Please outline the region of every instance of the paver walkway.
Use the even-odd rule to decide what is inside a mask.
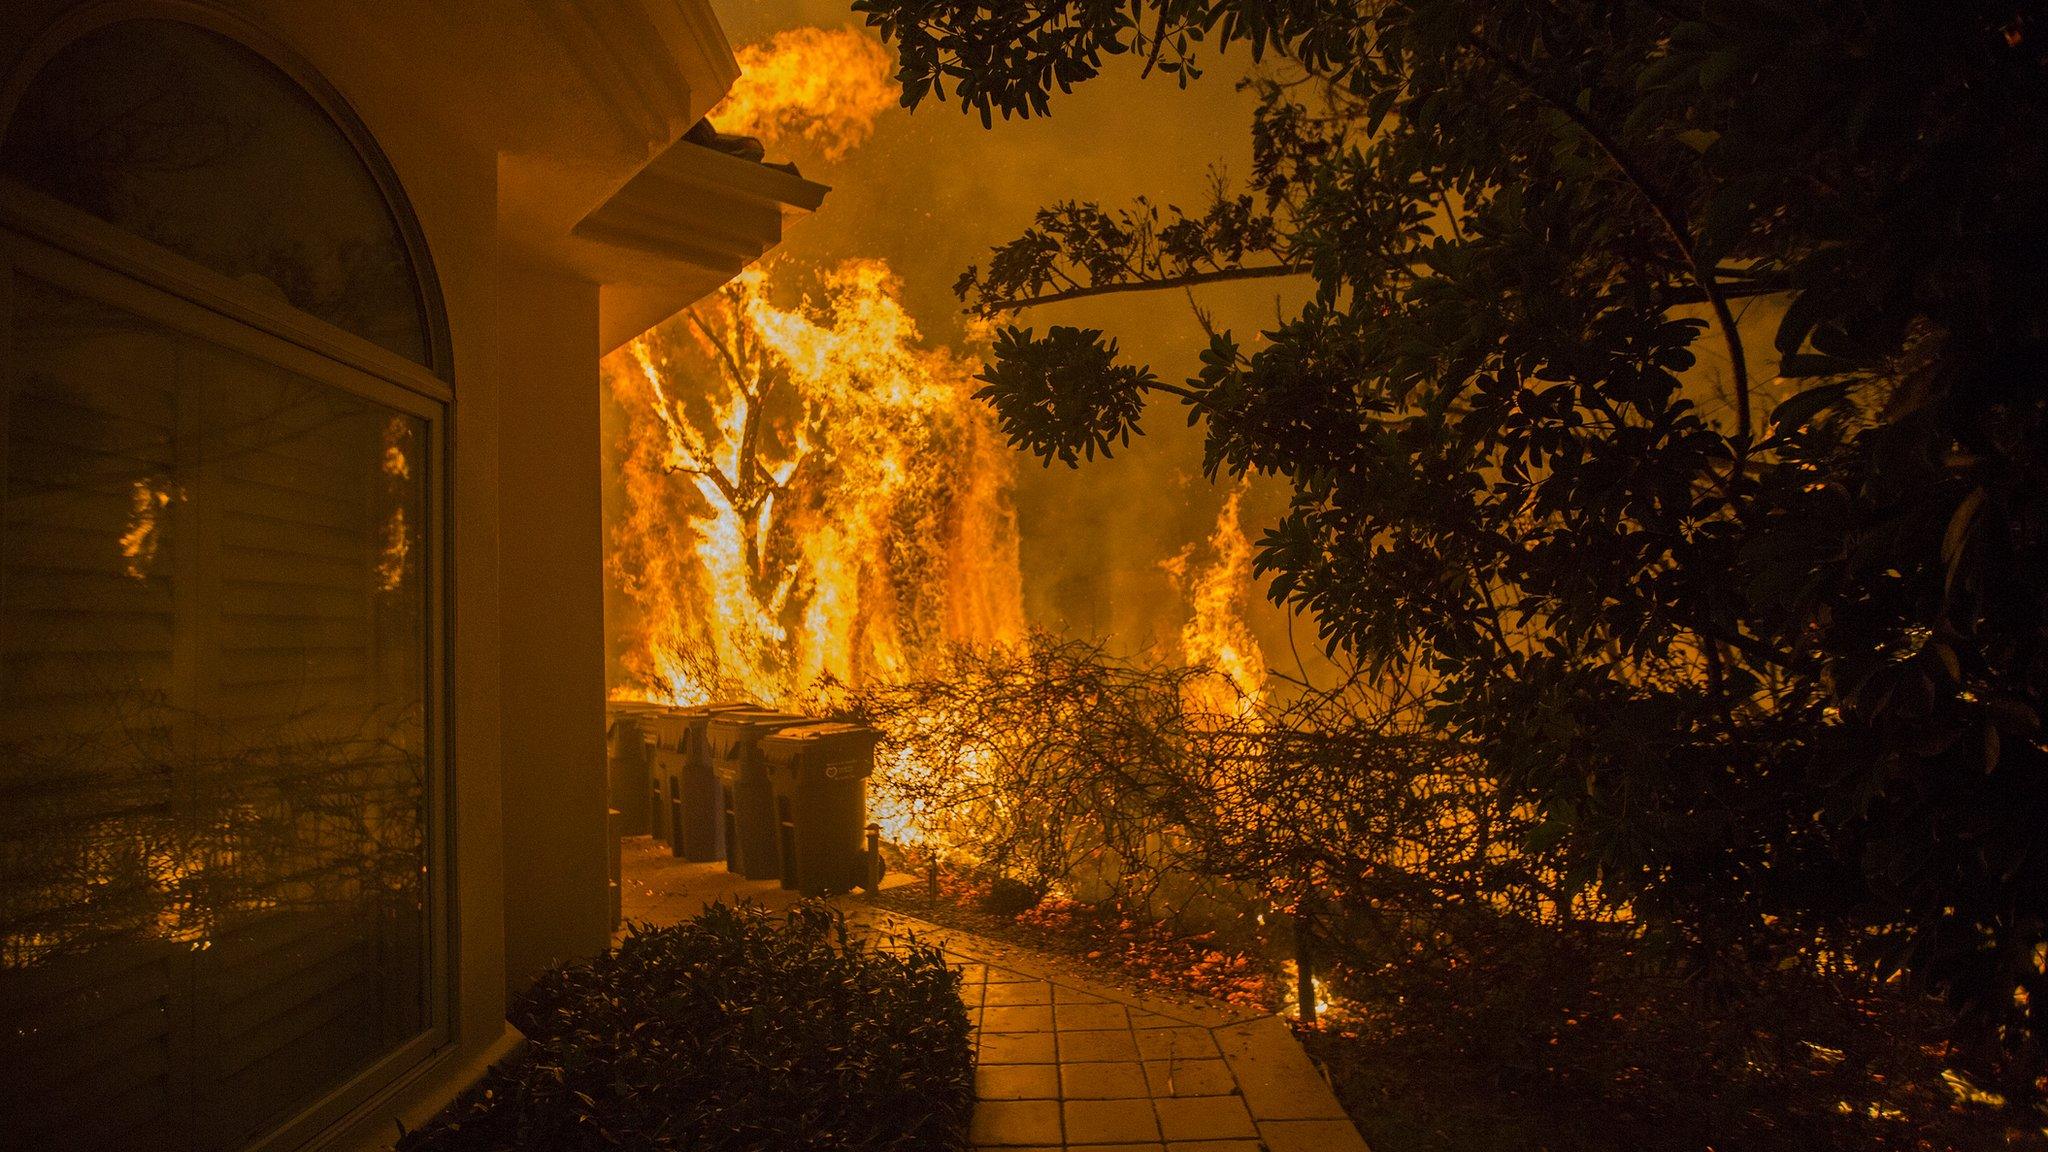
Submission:
[[[977,1103],[970,1137],[975,1148],[1027,1152],[1367,1152],[1365,1144],[1282,1019],[1228,1010],[1142,999],[1071,976],[1052,958],[848,901],[848,922],[867,928],[888,948],[911,935],[942,948],[964,974],[963,997],[977,1033]],[[627,918],[663,924],[695,914],[711,899],[749,896],[778,907],[791,899],[771,882],[745,882],[714,865],[688,864],[627,840],[624,903]]]

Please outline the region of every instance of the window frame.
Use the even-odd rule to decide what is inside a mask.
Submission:
[[[274,67],[305,94],[345,138],[377,187],[393,220],[414,273],[414,286],[426,329],[427,371],[445,384],[453,380],[452,347],[439,280],[425,236],[394,168],[351,104],[302,56],[258,27],[228,13],[185,0],[101,0],[67,12],[43,28],[0,86],[0,134],[2,138],[23,96],[47,63],[72,43],[110,25],[139,19],[186,23],[240,45]],[[106,224],[86,212],[77,214],[154,252],[158,246]],[[323,331],[354,337],[293,308],[292,312]],[[420,364],[355,337],[396,362],[419,368]]]
[[[13,301],[37,280],[125,310],[185,335],[261,360],[426,422],[426,520],[420,533],[429,555],[418,570],[426,577],[425,661],[427,924],[427,1025],[424,1030],[244,1148],[242,1152],[276,1152],[303,1147],[393,1095],[454,1048],[459,991],[454,966],[458,883],[453,821],[455,794],[450,590],[453,585],[452,368],[445,310],[421,231],[389,167],[363,127],[336,94],[291,55],[222,14],[178,4],[128,3],[92,7],[51,27],[14,81],[0,91],[0,131],[28,77],[62,45],[107,23],[136,18],[184,20],[234,40],[271,62],[307,91],[347,136],[380,188],[408,246],[427,324],[431,369],[10,179],[0,176],[0,405],[12,391]]]

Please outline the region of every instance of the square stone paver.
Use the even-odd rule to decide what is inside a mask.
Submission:
[[[1053,1032],[1021,1033],[1002,1033],[982,1032],[980,1047],[980,1064],[1050,1064],[1055,1062],[1056,1055]]]
[[[1131,1032],[1126,1031],[1088,1031],[1060,1033],[1059,1051],[1062,1062],[1133,1061],[1139,1060],[1139,1050]]]
[[[962,960],[962,998],[978,1033],[977,1108],[970,1135],[973,1148],[1010,1152],[1369,1152],[1283,1020],[1116,998],[1060,983],[1057,974],[1000,967],[968,954]]]
[[[976,1095],[979,1100],[1057,1099],[1060,1094],[1060,1076],[1058,1066],[1051,1064],[988,1064],[976,1069]]]
[[[1067,1140],[1075,1144],[1097,1143],[1110,1144],[1161,1140],[1160,1133],[1151,1102],[1143,1099],[1125,1100],[1070,1100],[1062,1104]]]
[[[999,984],[989,986],[984,1004],[991,1007],[1004,1006],[1028,1006],[1054,1004],[1052,985],[1039,981],[1021,983]]]
[[[1060,1107],[1057,1102],[1047,1100],[991,1101],[979,1102],[975,1107],[970,1130],[970,1141],[978,1147],[1014,1145],[1058,1145],[1062,1142]]]
[[[1067,1099],[1146,1099],[1151,1095],[1142,1066],[1132,1062],[1067,1062],[1058,1066],[1061,1095]]]
[[[1154,1029],[1137,1032],[1136,1037],[1143,1058],[1147,1060],[1181,1060],[1219,1058],[1222,1054],[1207,1029],[1180,1026],[1180,1028]]]
[[[1225,1061],[1213,1059],[1174,1061],[1147,1061],[1144,1066],[1152,1094],[1157,1097],[1186,1096],[1210,1096],[1235,1094],[1238,1089],[1236,1080]]]
[[[1124,1005],[1109,1003],[1062,1003],[1054,1007],[1054,1018],[1057,1029],[1061,1031],[1102,1030],[1129,1030],[1128,1018]]]
[[[1000,1006],[983,1008],[981,1026],[990,1032],[1010,1032],[1014,1033],[1048,1031],[1053,1030],[1053,1011],[1051,1005],[1034,1005],[1030,1006]]]
[[[1262,1123],[1269,1121],[1318,1120],[1346,1122],[1345,1113],[1284,1021],[1274,1017],[1219,1031],[1216,1036],[1226,1047],[1225,1057],[1255,1119]]]
[[[1154,1101],[1163,1135],[1170,1140],[1195,1140],[1252,1137],[1258,1135],[1252,1119],[1241,1098],[1235,1095],[1159,1098]]]
[[[1295,1120],[1264,1122],[1259,1123],[1260,1136],[1270,1152],[1369,1152],[1368,1147],[1348,1120]]]

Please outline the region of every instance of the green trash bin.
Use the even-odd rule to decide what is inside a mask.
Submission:
[[[655,842],[669,847],[673,855],[682,856],[682,844],[677,834],[680,826],[675,816],[686,759],[685,749],[690,721],[688,710],[668,707],[640,719],[647,734],[649,766],[647,794],[650,833]]]
[[[708,743],[708,725],[713,717],[729,713],[765,711],[759,704],[730,702],[679,709],[682,721],[678,750],[665,779],[669,790],[669,820],[675,855],[694,862],[709,862],[724,859],[727,854],[724,831],[721,786],[713,770]]]
[[[764,710],[716,713],[708,718],[705,743],[714,775],[718,782],[720,831],[728,870],[752,879],[779,879],[782,873],[777,836],[774,795],[758,745],[764,737],[788,728],[819,723],[811,718]]]
[[[652,762],[647,721],[661,706],[634,702],[613,702],[607,706],[607,747],[609,804],[621,812],[621,835],[638,835],[650,832],[650,777]]]
[[[879,733],[867,726],[833,722],[786,728],[760,739],[761,756],[767,768],[776,813],[778,861],[782,886],[810,896],[848,892],[869,882],[869,862],[865,844],[866,780],[872,771]]]

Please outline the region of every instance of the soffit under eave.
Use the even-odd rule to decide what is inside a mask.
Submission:
[[[779,243],[786,223],[819,207],[829,188],[787,173],[682,140],[575,227],[569,247],[576,272],[601,285],[600,354],[608,352],[724,284]]]

